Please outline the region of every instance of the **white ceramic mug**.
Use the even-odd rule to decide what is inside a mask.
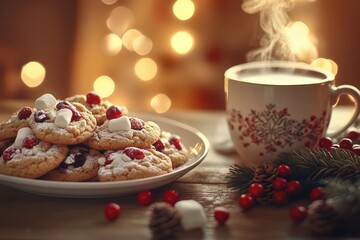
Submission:
[[[342,127],[329,135],[333,136],[339,134],[348,128],[357,118],[359,114],[360,93],[358,89],[349,85],[343,85],[336,87],[334,83],[334,75],[320,69],[304,63],[272,61],[268,62],[253,62],[239,65],[232,67],[225,72],[225,85],[227,120],[234,145],[242,161],[248,164],[257,164],[264,161],[270,162],[276,159],[280,153],[293,151],[306,147],[312,148],[317,145],[319,138],[328,135],[327,131],[330,120],[333,105],[337,102],[339,96],[345,94],[351,96],[355,101],[353,117]]]

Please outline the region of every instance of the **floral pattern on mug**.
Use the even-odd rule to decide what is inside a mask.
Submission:
[[[267,153],[277,152],[280,149],[286,146],[291,146],[296,142],[305,141],[304,147],[313,148],[317,143],[318,139],[322,137],[324,129],[324,125],[329,125],[329,121],[325,119],[326,115],[326,110],[323,111],[321,116],[312,115],[300,121],[291,118],[291,115],[286,107],[277,111],[275,104],[267,104],[264,111],[259,111],[251,110],[249,114],[245,116],[238,110],[234,109],[230,110],[230,118],[228,119],[228,123],[231,129],[237,129],[239,133],[239,139],[243,142],[243,147],[248,148],[251,144],[264,145],[264,151],[259,153],[260,157]]]

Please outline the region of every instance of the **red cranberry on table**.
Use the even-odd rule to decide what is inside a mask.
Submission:
[[[290,175],[291,175],[292,172],[289,166],[285,164],[280,164],[282,165],[279,165],[277,169],[278,171],[278,175],[281,177],[286,177]]]
[[[289,194],[294,195],[295,195],[301,192],[302,186],[300,182],[296,180],[290,180],[292,181],[288,182],[287,186],[287,190]]]
[[[311,201],[313,201],[320,200],[325,198],[325,193],[321,187],[317,187],[313,188],[310,192],[310,197]]]
[[[287,180],[281,177],[277,177],[274,181],[273,184],[273,188],[276,190],[283,190],[287,188],[287,184],[288,184]]]
[[[148,205],[152,202],[153,198],[151,191],[147,190],[142,190],[144,191],[139,192],[137,196],[137,199],[140,204],[145,206]]]
[[[115,203],[110,203],[106,205],[104,209],[104,214],[107,220],[112,221],[116,220],[120,215],[121,211],[121,209],[119,205]]]
[[[264,185],[262,185],[258,183],[255,183],[251,184],[249,188],[249,192],[253,197],[257,198],[262,196],[265,190],[263,186]]]
[[[254,206],[255,202],[255,200],[252,196],[251,194],[243,194],[239,197],[238,202],[238,203],[240,207],[241,208],[245,210],[249,209]]]
[[[357,140],[359,138],[360,134],[359,132],[355,131],[351,131],[347,133],[346,138],[348,138],[352,140]]]
[[[21,121],[22,120],[26,119],[30,117],[32,113],[32,109],[29,107],[24,107],[19,111],[18,116],[18,117]]]
[[[296,206],[290,209],[290,216],[293,222],[296,223],[302,222],[302,221],[306,219],[307,215],[307,209],[303,206]]]
[[[216,221],[220,224],[224,224],[228,219],[230,215],[229,211],[226,209],[222,207],[217,207],[216,209],[215,207],[214,213],[214,217]]]
[[[101,97],[97,94],[95,92],[91,92],[87,94],[86,97],[86,102],[89,104],[100,104],[101,102]]]
[[[168,203],[173,206],[175,205],[175,203],[179,201],[179,195],[176,191],[171,189],[172,190],[168,190],[164,193],[163,197],[163,201]]]
[[[284,191],[276,191],[272,196],[272,200],[275,205],[282,206],[286,205],[289,201],[289,197],[288,193],[287,193]]]
[[[320,139],[318,144],[320,148],[324,148],[325,149],[330,150],[330,149],[333,145],[332,139],[329,137],[324,137]]]
[[[350,150],[352,150],[353,146],[353,143],[351,139],[347,138],[343,138],[339,143],[340,148]]]

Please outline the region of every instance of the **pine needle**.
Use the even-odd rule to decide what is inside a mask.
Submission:
[[[255,173],[255,168],[250,166],[248,166],[242,163],[243,164],[236,164],[230,167],[229,172],[225,177],[225,178],[227,182],[227,186],[232,189],[240,191],[240,193],[245,193],[247,192],[250,185],[252,184]]]

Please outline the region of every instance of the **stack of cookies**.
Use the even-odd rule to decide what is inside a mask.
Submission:
[[[69,181],[73,182],[94,180],[103,181],[118,181],[145,178],[164,174],[172,172],[174,168],[184,164],[188,159],[188,153],[179,136],[163,130],[154,122],[130,116],[126,107],[114,105],[108,101],[104,100],[93,91],[85,95],[76,95],[59,101],[52,95],[47,93],[35,100],[34,107],[24,107],[15,113],[5,122],[0,125],[0,174],[29,178],[38,178],[56,181]]]

